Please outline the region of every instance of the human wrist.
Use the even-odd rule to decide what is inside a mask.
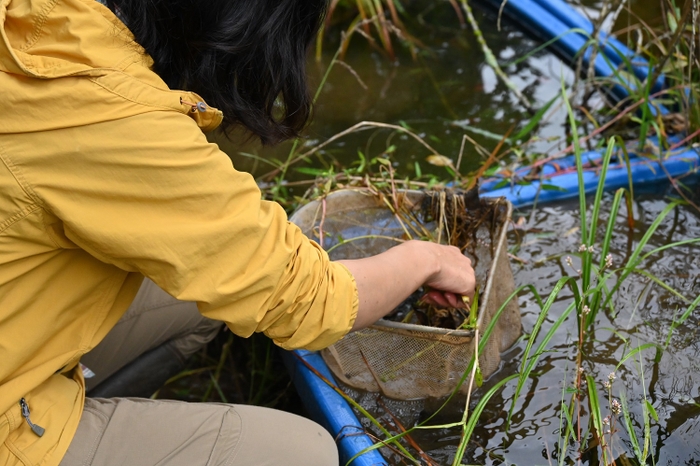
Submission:
[[[403,244],[407,251],[406,253],[410,254],[412,263],[415,271],[419,271],[422,275],[420,279],[421,284],[429,281],[440,273],[441,265],[438,256],[438,252],[434,249],[440,245],[428,241],[410,240]]]

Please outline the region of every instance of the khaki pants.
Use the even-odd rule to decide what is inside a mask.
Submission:
[[[334,466],[338,464],[338,453],[333,439],[321,426],[302,417],[280,411],[252,406],[185,402],[131,398],[87,398],[79,428],[60,466],[154,466],[275,465]],[[156,346],[167,345],[175,357],[186,358],[215,336],[221,325],[205,318],[198,313],[195,304],[177,301],[146,279],[133,303],[116,326],[98,346],[81,360],[96,376],[85,380],[89,390],[135,358]]]

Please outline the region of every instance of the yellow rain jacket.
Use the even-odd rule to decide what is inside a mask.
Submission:
[[[321,348],[333,343],[350,330],[357,312],[357,292],[352,276],[289,223],[280,205],[263,201],[252,176],[235,170],[227,156],[201,132],[217,127],[222,113],[205,105],[194,93],[170,90],[150,69],[151,61],[116,17],[96,0],[0,0],[0,465],[58,465],[76,430],[83,407],[84,385],[77,361],[101,340],[128,307],[145,275],[180,300],[196,301],[202,314],[225,322],[238,336],[264,332],[283,348]],[[25,398],[32,422],[46,429],[42,437],[33,432],[21,413],[20,400]]]

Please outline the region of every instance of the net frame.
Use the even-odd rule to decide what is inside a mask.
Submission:
[[[380,392],[391,398],[405,400],[447,396],[455,389],[473,355],[475,329],[453,330],[381,319],[369,328],[350,333],[333,345],[320,353],[335,376],[348,386],[372,392]],[[392,218],[380,220],[381,225],[376,226],[373,211],[389,213],[394,209],[386,199],[367,189],[360,188],[335,191],[298,209],[290,219],[309,237],[318,241],[322,245],[333,249],[329,255],[334,260],[359,258],[379,253],[398,243],[389,239],[401,234],[402,229],[397,227],[388,228]],[[477,248],[477,282],[483,283],[476,326],[482,335],[496,313],[515,288],[507,251],[506,235],[512,212],[512,204],[503,198],[481,200],[495,206],[498,217],[495,232],[488,232],[492,243]],[[479,356],[480,369],[484,378],[492,374],[500,365],[500,353],[512,345],[521,334],[521,318],[516,300],[511,300],[505,307],[484,349]],[[394,202],[408,203],[409,208],[416,208],[432,192],[405,190],[399,190]],[[363,226],[370,230],[385,234],[357,235],[377,238],[358,241],[340,236],[341,231],[361,232]],[[483,254],[491,255],[488,265],[484,264]],[[466,392],[468,384],[462,384],[460,391]],[[364,219],[365,212],[369,213],[363,224],[357,219]],[[339,250],[346,245],[353,245],[344,251]],[[386,234],[391,229],[395,234]]]

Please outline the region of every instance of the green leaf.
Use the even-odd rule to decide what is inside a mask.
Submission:
[[[475,289],[473,301],[469,309],[470,309],[469,313],[468,324],[470,328],[476,328],[478,309],[479,311],[479,289],[478,284]]]
[[[549,184],[541,184],[540,186],[543,191],[549,191],[566,192],[567,190],[558,186]]]
[[[667,15],[667,19],[669,27],[671,33],[675,33],[678,27],[678,25],[677,20],[675,16],[672,12],[668,12]]]
[[[647,400],[645,400],[645,403],[647,408],[653,419],[657,422],[659,422],[659,418],[657,413],[655,409],[651,403]]]
[[[529,121],[525,127],[512,138],[513,140],[517,141],[522,139],[530,133],[540,122],[546,113],[556,100],[558,100],[560,96],[558,93],[557,95],[538,110],[535,114]]]
[[[622,365],[631,357],[647,349],[654,349],[659,348],[659,345],[655,343],[646,343],[635,348],[628,353],[624,355],[620,361],[617,365],[615,369],[616,371],[619,370]]]
[[[421,178],[422,176],[422,171],[418,162],[416,162],[418,161],[414,162],[414,166],[415,174],[417,178]]]
[[[484,172],[484,176],[492,176],[496,174],[500,168],[498,165],[495,165],[489,168]]]
[[[326,170],[308,167],[297,167],[299,168],[295,168],[295,171],[299,173],[308,175],[317,176],[322,176],[328,173],[327,172]]]
[[[400,126],[409,131],[412,131],[412,129],[404,120],[400,120],[399,123]]]

